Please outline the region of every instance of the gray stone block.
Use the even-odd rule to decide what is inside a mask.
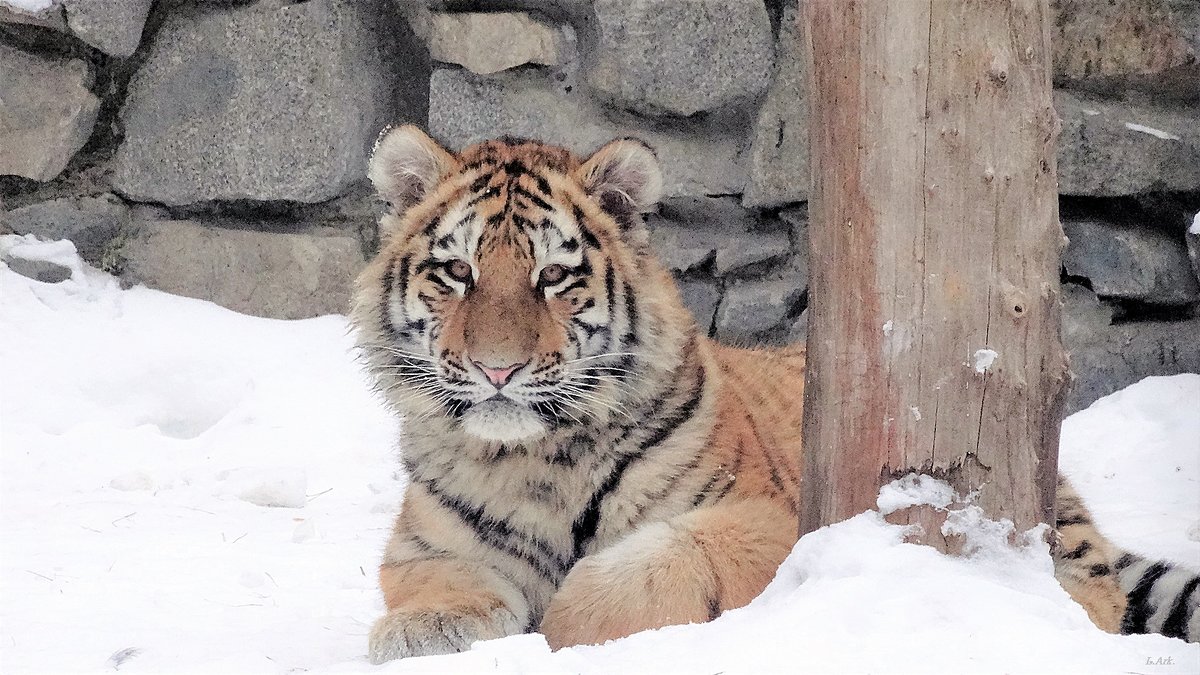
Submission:
[[[607,108],[580,92],[576,79],[568,69],[551,73],[511,70],[484,77],[456,67],[435,68],[430,80],[429,129],[433,135],[452,149],[506,134],[534,138],[566,147],[584,157],[615,137],[635,136],[654,146],[663,169],[665,195],[741,194],[746,182],[741,156],[748,119],[740,112],[653,124],[639,116]]]
[[[0,4],[0,23],[7,23],[28,25],[48,28],[62,32],[67,32],[66,19],[62,7],[58,4],[52,4],[42,9],[33,11],[4,4]]]
[[[328,314],[343,314],[348,311],[353,279],[365,264],[357,237],[329,228],[315,228],[295,233],[267,232],[215,228],[191,221],[153,221],[141,223],[122,248],[122,281],[131,284],[139,283],[163,291],[214,302],[238,312],[279,319],[299,319]]]
[[[1180,33],[1189,43],[1193,53],[1200,55],[1200,4],[1193,0],[1168,0],[1170,7],[1172,20],[1178,25]]]
[[[803,256],[804,264],[808,265],[809,255],[809,236],[808,231],[809,219],[808,204],[803,204],[779,211],[778,218],[790,228],[792,242],[799,255]]]
[[[10,270],[25,277],[46,283],[58,283],[69,279],[72,275],[71,269],[53,262],[41,260],[33,260],[12,256],[6,256],[2,261]]]
[[[677,273],[698,269],[702,267],[714,258],[716,249],[719,243],[711,237],[711,233],[694,232],[685,225],[652,214],[646,218],[651,234],[651,245],[659,260],[671,270]]]
[[[1193,220],[1188,226],[1185,233],[1186,246],[1193,270],[1198,280],[1200,280],[1200,213],[1195,213]]]
[[[423,8],[456,12],[491,12],[510,11],[515,9],[524,10],[533,10],[555,18],[568,17],[583,19],[590,16],[592,0],[397,0],[405,7],[411,9]]]
[[[1163,305],[1179,305],[1200,301],[1200,284],[1195,275],[1182,240],[1154,228],[1093,218],[1087,219],[1068,218],[1063,221],[1064,230],[1070,241],[1063,255],[1063,265],[1068,274],[1087,278],[1098,296]]]
[[[794,322],[789,329],[785,339],[785,344],[798,344],[806,342],[808,330],[809,310],[806,308]]]
[[[1200,95],[1200,29],[1200,5],[1193,0],[1052,0],[1054,19],[1052,34],[1055,81],[1117,97],[1128,91],[1146,92],[1158,97],[1196,100]]]
[[[83,259],[94,264],[99,263],[105,246],[117,236],[121,228],[129,219],[129,209],[118,199],[112,194],[95,197],[59,198],[0,213],[0,222],[18,234],[32,234],[47,240],[67,239],[72,241]]]
[[[757,343],[778,329],[807,289],[807,263],[795,256],[782,269],[761,279],[732,281],[727,285],[716,313],[716,335],[718,339],[729,344],[748,345]]]
[[[91,134],[100,105],[100,100],[89,91],[91,76],[87,64],[80,59],[54,60],[43,58],[0,44],[0,175],[15,175],[39,181],[49,181],[60,174],[74,155],[84,146]]]
[[[251,5],[235,7],[180,7],[156,33],[145,62],[132,79],[122,114],[126,135],[113,160],[113,186],[131,199],[177,205],[213,200],[284,200],[315,203],[337,196],[364,174],[369,149],[386,123],[424,120],[427,62],[425,52],[389,0],[313,0],[301,4],[266,0]]]
[[[573,30],[567,25],[554,26],[538,20],[524,12],[454,13],[434,12],[429,17],[429,35],[426,40],[432,60],[460,65],[475,73],[485,75],[527,64],[562,65],[574,57],[575,38]]]
[[[1200,191],[1200,107],[1187,105],[1175,107],[1147,105],[1087,98],[1062,90],[1055,92],[1055,105],[1062,122],[1058,153],[1059,191],[1067,195],[1118,196],[1154,191]]]
[[[35,12],[0,4],[0,23],[14,23],[38,26],[76,37],[105,53],[120,58],[128,57],[136,51],[153,0],[55,0],[50,6]]]
[[[71,32],[92,46],[110,55],[123,58],[132,55],[138,47],[146,19],[154,0],[65,0],[64,5],[67,24]]]
[[[1078,284],[1068,283],[1062,285],[1061,294],[1063,304],[1061,317],[1063,342],[1070,344],[1078,344],[1086,340],[1092,335],[1105,331],[1112,323],[1114,315],[1113,308],[1102,301],[1090,290]]]
[[[1177,374],[1183,372],[1200,372],[1200,319],[1176,321],[1142,321],[1113,324],[1114,310],[1090,290],[1076,284],[1063,284],[1062,340],[1069,355],[1073,379],[1068,391],[1066,414],[1083,409],[1099,398],[1115,392],[1148,376]]]
[[[685,271],[697,268],[712,260],[716,274],[721,276],[753,264],[779,260],[790,253],[790,240],[786,231],[761,227],[754,213],[742,208],[731,199],[695,197],[670,199],[660,205],[659,213],[647,218],[651,233],[651,244],[658,255],[672,270]]]
[[[1063,342],[1070,357],[1070,367],[1074,376],[1067,399],[1066,415],[1085,408],[1097,399],[1115,392],[1148,376],[1172,375],[1187,372],[1200,374],[1200,318],[1185,321],[1137,322],[1115,325]]]
[[[773,78],[755,121],[750,149],[749,176],[743,203],[753,207],[770,207],[807,199],[809,190],[808,81],[805,65],[803,28],[796,6],[789,4],[783,11],[779,32],[776,61]]]
[[[621,105],[645,114],[686,116],[758,97],[768,85],[772,64],[773,38],[768,14],[762,0],[595,0],[593,7],[598,44],[591,55],[587,81],[593,89]]]
[[[679,288],[684,305],[691,311],[701,334],[707,335],[712,325],[715,311],[721,297],[720,289],[714,280],[686,280],[678,282]]]
[[[1058,151],[1060,192],[1070,195],[1117,196],[1156,191],[1194,191],[1200,189],[1200,107],[1188,104],[1147,104],[1097,99],[1061,89],[1055,93],[1056,108],[1063,122]],[[786,14],[781,30],[780,68],[755,121],[749,157],[744,203],[749,206],[777,206],[787,202],[807,199],[809,176],[808,122],[800,67],[784,68],[790,60],[795,60],[787,27],[795,25]]]

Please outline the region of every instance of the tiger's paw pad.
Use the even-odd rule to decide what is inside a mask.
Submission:
[[[521,632],[522,628],[516,616],[509,610],[502,607],[482,615],[464,615],[446,611],[392,611],[375,622],[369,636],[368,659],[376,665],[392,660],[415,656],[448,654],[466,651],[476,641],[496,639]]]

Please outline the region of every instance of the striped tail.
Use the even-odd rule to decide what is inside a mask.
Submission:
[[[1200,573],[1177,565],[1159,561],[1153,561],[1126,552],[1115,563],[1120,587],[1127,594],[1128,602],[1120,631],[1127,634],[1158,633],[1170,637],[1180,638],[1190,642],[1200,642]]]

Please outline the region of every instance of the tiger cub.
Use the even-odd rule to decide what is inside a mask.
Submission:
[[[389,209],[381,221],[381,252],[360,276],[353,315],[364,360],[390,405],[403,419],[402,460],[410,480],[379,574],[387,611],[369,633],[371,661],[463,651],[475,641],[540,630],[553,648],[602,641],[669,624],[706,621],[759,595],[797,540],[801,401],[804,381],[804,349],[750,350],[720,346],[699,333],[670,276],[651,252],[643,216],[660,198],[662,179],[654,152],[636,139],[614,140],[583,161],[565,149],[519,138],[484,142],[453,155],[415,127],[405,125],[380,137],[368,173]],[[1112,552],[1064,483],[1071,504],[1063,512],[1064,555],[1059,557],[1058,577],[1102,629],[1118,631],[1126,608]]]

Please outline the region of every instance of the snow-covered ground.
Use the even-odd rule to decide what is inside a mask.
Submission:
[[[367,629],[382,608],[373,572],[403,485],[394,456],[395,424],[373,397],[352,358],[346,323],[338,316],[289,323],[248,317],[206,303],[142,289],[120,290],[110,277],[80,265],[69,244],[0,236],[0,251],[66,262],[73,278],[58,284],[37,283],[0,266],[0,669],[4,672],[498,672],[502,673],[723,672],[1200,672],[1200,646],[1156,636],[1112,636],[1099,632],[1054,582],[1044,546],[1009,549],[984,527],[972,531],[980,550],[970,559],[949,558],[903,541],[903,532],[871,512],[805,537],[762,598],[707,625],[665,628],[601,646],[551,652],[537,634],[478,644],[470,653],[371,666],[364,659]],[[1110,536],[1133,551],[1200,564],[1200,374],[1146,380],[1070,418],[1064,426],[1062,462]]]

